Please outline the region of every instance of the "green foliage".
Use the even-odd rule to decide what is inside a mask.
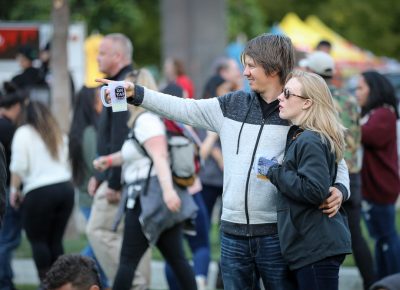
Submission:
[[[316,15],[329,26],[343,36],[360,47],[370,50],[375,54],[393,57],[400,59],[400,26],[398,22],[400,15],[400,7],[397,0],[387,0],[383,1],[373,0],[329,0],[325,1],[313,0],[282,0],[276,1],[254,0],[225,0],[227,9],[227,23],[228,39],[232,40],[243,31],[250,38],[267,31],[271,26],[280,21],[289,12],[295,12],[303,19],[311,14]],[[71,21],[79,20],[87,22],[88,32],[97,31],[103,34],[114,32],[123,32],[132,39],[135,48],[134,59],[139,65],[160,64],[160,56],[161,31],[160,24],[160,0],[69,0],[71,13]],[[0,0],[0,19],[4,20],[25,21],[50,21],[51,0],[13,0],[11,6],[9,0]]]
[[[400,28],[398,20],[400,17],[400,7],[397,0],[378,1],[374,0],[365,1],[347,0],[331,0],[321,10],[321,19],[346,38],[360,47],[367,49],[378,55],[394,57],[400,60]],[[338,11],[334,13],[328,11]]]
[[[119,32],[126,34],[132,41],[134,46],[134,60],[141,66],[158,63],[160,58],[160,30],[159,1],[152,1],[138,0],[134,1],[108,0],[71,0],[71,9],[72,19],[86,21],[89,33],[95,31],[104,34]]]
[[[235,40],[236,36],[241,33],[245,33],[250,39],[260,34],[268,31],[267,20],[268,14],[266,13],[259,7],[258,0],[229,0],[227,7],[227,22],[228,38],[230,41]]]
[[[82,21],[86,22],[88,33],[97,32],[104,34],[119,32],[126,34],[132,41],[134,46],[134,60],[141,66],[158,63],[160,59],[160,20],[159,1],[155,0],[150,1],[142,0],[127,1],[117,0],[69,0],[71,16],[71,21]],[[8,9],[0,9],[0,19],[16,21],[51,21],[51,6],[52,0],[13,0],[12,6],[6,3],[7,0],[0,0],[0,7],[8,7]]]
[[[370,50],[375,54],[381,56],[388,56],[400,59],[400,26],[398,20],[400,17],[400,7],[397,0],[387,0],[383,1],[373,0],[330,0],[326,1],[312,0],[282,0],[276,1],[254,0],[227,0],[228,12],[229,36],[231,40],[240,32],[246,32],[249,38],[253,37],[261,31],[257,27],[270,27],[275,24],[280,22],[287,12],[294,12],[304,19],[309,15],[313,14],[317,16],[331,28],[351,42],[364,49]]]
[[[50,19],[51,11],[51,5],[52,1],[50,0],[28,1],[30,0],[13,0],[12,3],[8,0],[0,0],[0,20],[5,20],[24,21],[29,20],[42,21],[46,21]]]

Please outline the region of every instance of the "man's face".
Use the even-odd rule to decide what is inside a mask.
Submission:
[[[32,61],[28,59],[28,58],[21,54],[17,54],[16,59],[22,69],[26,69],[32,66]]]
[[[97,60],[100,72],[104,73],[109,76],[112,76],[114,69],[116,65],[116,54],[114,51],[113,44],[111,40],[107,38],[104,38],[101,42],[99,47],[99,51],[97,56]]]
[[[259,93],[265,92],[264,91],[268,83],[269,79],[264,70],[262,66],[255,63],[254,59],[249,56],[245,55],[244,58],[244,70],[243,74],[247,79],[249,81],[249,85],[252,90]]]

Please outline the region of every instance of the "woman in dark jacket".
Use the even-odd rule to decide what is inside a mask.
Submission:
[[[400,240],[395,228],[395,205],[400,188],[396,130],[396,122],[399,116],[394,88],[386,78],[377,72],[369,71],[361,74],[356,93],[358,102],[362,110],[361,116],[362,142],[364,152],[362,170],[361,169],[363,204],[362,209],[369,233],[375,240],[375,253],[376,267],[378,278],[382,278],[388,275],[400,272]]]
[[[295,274],[300,290],[315,290],[319,289],[332,290],[338,290],[338,276],[339,268],[344,259],[346,254],[351,253],[351,245],[350,234],[345,216],[340,212],[332,217],[327,217],[318,206],[327,198],[329,187],[333,185],[336,175],[337,162],[342,159],[345,144],[344,140],[343,127],[338,118],[329,89],[323,79],[315,74],[303,72],[293,72],[279,98],[279,116],[283,119],[290,120],[293,125],[289,131],[284,159],[281,164],[272,156],[265,155],[257,158],[257,174],[261,177],[265,175],[278,189],[280,193],[277,204],[278,224],[278,231],[282,254]]]

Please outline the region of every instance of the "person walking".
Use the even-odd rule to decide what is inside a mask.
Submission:
[[[369,234],[375,241],[375,263],[378,279],[400,272],[400,240],[396,229],[395,220],[396,214],[395,205],[400,189],[399,167],[398,160],[396,130],[396,121],[399,117],[394,88],[386,78],[376,71],[365,71],[360,76],[356,92],[357,99],[361,109],[361,142],[363,146],[363,163],[361,171],[363,203],[362,210]]]
[[[252,169],[256,154],[266,151],[275,156],[282,157],[284,151],[289,125],[287,121],[279,118],[277,97],[282,91],[286,78],[293,69],[294,61],[294,50],[290,39],[285,35],[262,34],[249,41],[246,46],[242,56],[245,69],[243,74],[249,81],[252,92],[236,91],[217,98],[205,100],[182,99],[152,91],[129,82],[125,83],[128,103],[141,106],[167,118],[219,133],[221,142],[224,164],[224,184],[223,205],[221,221],[221,265],[225,289],[250,289],[259,282],[254,280],[254,272],[258,271],[265,286],[271,289],[295,289],[288,267],[281,254],[277,229],[277,219],[276,204],[277,192],[275,187],[270,183],[258,181]],[[341,192],[336,187],[332,187],[333,194],[320,205],[322,213],[333,216],[337,213],[343,200],[348,198],[347,192]],[[339,165],[335,186],[348,188],[348,172],[345,164],[342,160]],[[110,80],[98,78],[99,82],[107,84]]]
[[[56,258],[64,253],[62,241],[68,220],[72,212],[74,201],[74,190],[71,181],[71,174],[68,159],[68,149],[67,138],[63,135],[59,126],[48,108],[40,102],[30,101],[23,114],[22,126],[17,129],[13,138],[10,170],[11,174],[10,203],[13,208],[22,208],[22,224],[31,245],[33,257],[41,283]],[[20,191],[22,183],[24,188]]]
[[[104,170],[112,166],[123,166],[123,178],[128,199],[121,204],[125,208],[125,226],[120,261],[116,277],[114,282],[113,289],[118,290],[129,289],[135,271],[141,258],[151,245],[156,245],[166,260],[171,266],[182,288],[188,290],[197,289],[193,271],[184,255],[182,239],[182,222],[170,222],[168,218],[174,218],[173,214],[179,215],[181,206],[186,207],[178,194],[178,187],[173,185],[172,174],[170,168],[165,126],[159,117],[140,108],[131,108],[131,116],[129,123],[132,128],[130,135],[124,143],[120,151],[107,155],[98,157],[94,162],[95,169]],[[156,198],[163,199],[168,209],[168,214],[160,221],[155,213],[146,217],[147,211],[157,203],[153,200],[151,205],[142,200],[143,195],[148,195],[151,190],[159,194]],[[136,82],[155,88],[155,81],[147,70],[141,69],[138,74]],[[185,194],[190,198],[189,194],[185,188]]]
[[[88,184],[88,192],[94,196],[91,214],[87,226],[86,232],[90,243],[98,260],[103,268],[107,276],[111,281],[114,280],[119,263],[119,255],[121,248],[123,232],[123,228],[122,224],[115,232],[113,229],[113,221],[118,209],[122,186],[121,181],[121,166],[115,166],[102,173],[97,172],[96,175],[90,178]],[[132,64],[133,47],[131,42],[125,35],[118,33],[114,33],[105,36],[100,43],[97,59],[100,71],[112,80],[123,80],[127,74],[134,70]],[[128,111],[113,113],[111,108],[104,108],[99,116],[97,147],[97,155],[107,155],[116,152],[120,150],[128,134],[129,130],[127,124],[130,115]],[[145,255],[147,261],[139,269],[133,282],[133,288],[139,290],[147,288],[150,282],[149,276],[146,272],[150,265],[149,255]]]
[[[207,209],[202,194],[202,185],[199,176],[196,176],[193,184],[187,188],[189,193],[191,194],[198,208],[197,215],[193,225],[192,220],[184,225],[184,237],[187,241],[192,255],[193,267],[197,284],[198,290],[202,290],[206,288],[207,284],[208,271],[211,255],[209,236],[209,226]],[[167,131],[167,134],[184,134],[182,128],[185,128],[185,131],[198,141],[197,146],[201,147],[201,139],[196,130],[189,126],[185,125],[181,128],[177,124],[177,123],[170,120],[164,119]],[[180,290],[181,288],[178,283],[178,281],[170,265],[166,262],[165,269],[166,278],[170,290]],[[173,83],[171,83],[161,91],[161,92],[179,97],[184,97],[184,89],[178,85]],[[199,175],[204,170],[206,170],[200,160],[198,165],[200,168]],[[190,156],[186,156],[186,158],[193,158]]]

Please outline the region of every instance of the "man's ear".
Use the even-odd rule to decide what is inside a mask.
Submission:
[[[100,290],[100,287],[97,285],[93,285],[88,289],[91,290]]]
[[[278,71],[275,71],[271,73],[270,76],[273,77],[277,76],[279,73]]]

